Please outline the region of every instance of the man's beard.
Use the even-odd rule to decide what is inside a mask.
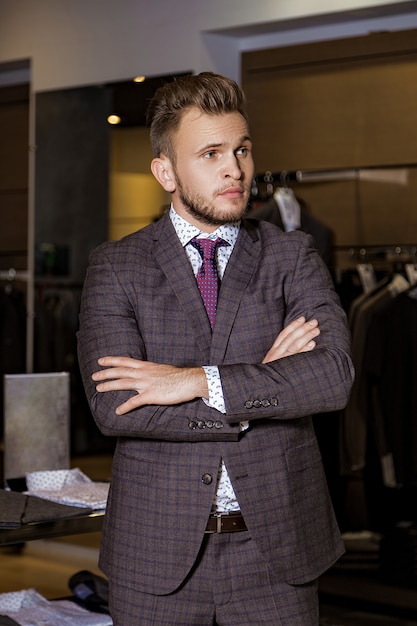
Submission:
[[[200,222],[210,226],[219,226],[238,221],[244,216],[248,209],[247,203],[242,207],[240,211],[223,211],[222,215],[218,215],[214,204],[208,204],[207,199],[197,194],[192,194],[184,188],[182,184],[177,177],[177,185],[182,202],[190,214]]]

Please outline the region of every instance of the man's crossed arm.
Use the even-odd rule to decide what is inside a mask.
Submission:
[[[173,405],[199,398],[208,398],[208,391],[206,375],[202,367],[179,367],[120,356],[104,356],[98,360],[98,364],[104,368],[93,373],[92,378],[97,384],[96,388],[98,392],[129,390],[135,391],[136,395],[130,398],[116,409],[116,414],[123,415],[136,408],[146,405]],[[269,363],[292,355],[312,351],[316,345],[315,339],[320,333],[317,320],[313,319],[308,321],[303,316],[291,323],[281,331],[264,357],[262,363]]]

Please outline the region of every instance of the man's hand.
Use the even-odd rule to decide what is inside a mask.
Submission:
[[[98,359],[98,364],[106,368],[93,373],[92,379],[100,384],[95,387],[98,392],[129,390],[136,391],[137,395],[131,398],[116,409],[116,413],[121,415],[141,406],[149,404],[156,405],[171,405],[189,401],[197,397],[208,397],[208,392],[206,376],[204,371],[201,367],[185,368],[180,368],[169,365],[137,360],[129,357],[108,356]]]
[[[300,317],[282,330],[265,356],[262,363],[266,363],[299,353],[308,352],[314,349],[316,345],[314,338],[320,334],[317,320],[306,321],[305,317]]]

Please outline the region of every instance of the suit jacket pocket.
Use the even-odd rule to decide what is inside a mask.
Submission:
[[[135,483],[148,483],[152,480],[154,465],[155,453],[150,454],[146,449],[144,450],[139,446],[124,446],[118,445],[113,461],[113,476],[117,476],[124,484]]]
[[[312,467],[321,462],[321,456],[316,439],[308,442],[300,446],[296,446],[286,451],[285,455],[286,459],[287,468],[289,472],[299,472]]]

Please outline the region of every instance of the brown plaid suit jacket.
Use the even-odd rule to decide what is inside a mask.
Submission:
[[[104,243],[91,256],[82,299],[78,338],[80,368],[93,415],[102,432],[117,439],[108,506],[103,532],[100,565],[109,578],[123,585],[151,593],[166,594],[176,589],[189,573],[199,551],[212,502],[220,459],[224,458],[249,531],[273,569],[288,583],[302,583],[317,577],[343,553],[343,546],[333,513],[310,414],[341,409],[347,402],[353,376],[347,323],[327,271],[309,236],[301,232],[285,233],[270,223],[245,220],[221,284],[216,324],[212,334],[191,266],[167,215],[159,221],[117,242]],[[97,358],[106,355],[121,355],[180,366],[219,364],[227,414],[222,415],[199,399],[175,406],[146,406],[119,417],[114,410],[131,392],[96,393],[90,374],[97,369]],[[260,364],[280,329],[301,315],[318,318],[321,332],[315,351],[290,357],[265,365]],[[250,420],[250,430],[239,435],[239,421]]]

